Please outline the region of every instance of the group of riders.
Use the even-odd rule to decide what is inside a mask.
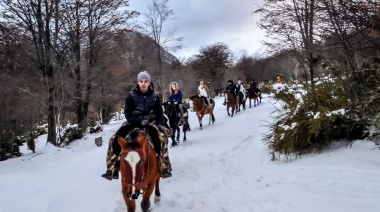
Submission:
[[[228,80],[228,84],[225,90],[229,91],[233,96],[236,102],[238,93],[242,93],[244,100],[246,97],[246,90],[241,80],[239,78],[237,84],[234,84],[233,80]],[[261,90],[257,87],[257,83],[254,78],[250,81],[248,89],[249,89],[249,94],[251,95],[255,93],[259,93],[260,91]],[[224,99],[224,101],[223,105],[226,105],[226,99]]]
[[[158,156],[160,177],[167,178],[172,176],[172,169],[168,154],[168,137],[170,134],[170,127],[167,122],[167,118],[164,113],[161,100],[154,90],[149,73],[145,71],[138,73],[136,87],[131,90],[125,100],[124,114],[127,121],[123,124],[115,134],[110,139],[107,154],[107,171],[101,176],[109,180],[120,178],[119,177],[119,169],[121,148],[118,142],[118,136],[122,136],[124,137],[132,130],[136,128],[145,129],[149,135],[154,146],[160,146],[155,149]],[[172,104],[177,105],[180,113],[180,125],[184,123],[184,114],[182,98],[182,93],[177,83],[173,81],[170,85],[168,104]],[[210,100],[210,91],[203,81],[200,81],[198,89],[198,96],[202,98],[207,106],[207,107],[211,107]],[[234,84],[232,80],[229,80],[226,89],[230,91],[236,99],[237,92],[241,92],[246,90],[239,79],[237,85]],[[250,82],[250,92],[258,92],[259,90],[254,79]]]

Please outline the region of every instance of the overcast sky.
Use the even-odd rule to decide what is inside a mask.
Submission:
[[[257,7],[257,3],[261,0],[173,0],[169,0],[168,4],[169,8],[173,10],[178,20],[167,22],[168,28],[177,27],[177,31],[180,36],[184,38],[182,42],[183,48],[171,53],[178,58],[187,58],[198,53],[201,47],[220,42],[227,44],[234,54],[238,54],[244,49],[250,56],[264,50],[264,48],[259,40],[263,38],[263,32],[257,27],[258,15],[251,14]],[[143,20],[143,13],[148,12],[148,5],[152,4],[152,0],[130,0],[130,10],[135,10],[141,12],[140,19]]]

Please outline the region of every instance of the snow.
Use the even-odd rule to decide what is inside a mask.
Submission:
[[[208,125],[208,116],[203,118],[204,129],[199,131],[199,125],[195,113],[190,113],[189,121],[192,129],[187,135],[187,142],[169,150],[174,175],[170,178],[161,180],[161,203],[155,206],[151,197],[152,209],[156,212],[202,211],[221,212],[285,212],[289,211],[296,212],[355,212],[359,211],[374,212],[380,211],[380,168],[380,153],[373,142],[362,140],[355,141],[350,149],[349,142],[338,143],[329,150],[322,153],[305,155],[301,158],[281,159],[277,161],[271,161],[270,151],[263,141],[263,136],[269,132],[268,124],[272,121],[273,111],[280,107],[279,102],[264,95],[261,105],[243,111],[232,117],[227,116],[226,108],[222,104],[223,98],[216,98],[215,125]],[[124,120],[119,120],[104,126],[103,132],[92,135],[87,135],[84,139],[75,141],[67,148],[57,148],[51,145],[45,146],[46,136],[40,136],[36,144],[37,150],[35,155],[24,146],[20,147],[24,156],[0,162],[0,212],[17,212],[21,211],[44,212],[114,212],[127,211],[121,193],[120,180],[108,181],[99,176],[105,172],[108,138],[116,131]],[[103,139],[103,145],[98,148],[93,140],[100,135]],[[141,211],[139,205],[141,198],[137,202],[137,211]]]

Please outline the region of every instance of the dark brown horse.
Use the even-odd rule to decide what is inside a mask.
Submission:
[[[247,94],[247,99],[249,99],[249,108],[251,108],[251,101],[253,98],[254,102],[254,107],[255,107],[261,103],[261,92],[256,92],[250,89],[248,89],[246,90]]]
[[[235,98],[232,93],[228,90],[224,90],[224,95],[226,99],[227,112],[229,116],[233,117],[233,115],[237,113],[239,105],[238,99]],[[230,112],[230,107],[231,109],[231,115]]]
[[[203,129],[202,120],[204,115],[208,114],[209,116],[209,126],[212,122],[213,125],[215,121],[215,118],[213,112],[213,111],[215,107],[215,101],[212,99],[210,99],[210,101],[211,107],[210,107],[203,101],[202,97],[197,96],[199,95],[195,95],[191,97],[190,98],[190,99],[193,103],[193,110],[195,111],[199,121],[200,127],[200,129]]]
[[[141,203],[142,212],[148,211],[150,207],[150,197],[154,189],[155,193],[154,203],[158,204],[160,200],[159,180],[160,182],[158,161],[153,146],[150,142],[150,136],[143,130],[136,128],[129,133],[125,139],[119,136],[118,138],[118,142],[122,148],[120,156],[120,167],[122,188],[122,192],[128,211],[129,212],[135,211],[136,207],[135,201],[141,193],[143,195]]]

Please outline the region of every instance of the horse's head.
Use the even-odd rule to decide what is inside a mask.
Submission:
[[[201,107],[202,107],[203,103],[202,99],[198,95],[194,95],[189,98],[191,103],[189,104],[192,105],[192,111],[196,110],[196,108]]]
[[[163,106],[164,112],[166,115],[169,121],[169,125],[171,126],[175,126],[173,125],[177,124],[178,120],[178,113],[176,107],[176,105],[171,104],[167,103],[163,103]]]
[[[120,169],[122,178],[122,182],[123,192],[126,192],[127,196],[131,199],[137,199],[142,189],[142,182],[145,176],[147,159],[146,148],[149,142],[147,137],[145,131],[137,128],[134,128],[125,138],[125,139],[119,136],[118,141],[122,149],[120,156]]]
[[[166,103],[163,104],[164,108],[164,112],[170,119],[170,117],[174,117],[177,116],[177,111],[175,107],[175,105]]]

